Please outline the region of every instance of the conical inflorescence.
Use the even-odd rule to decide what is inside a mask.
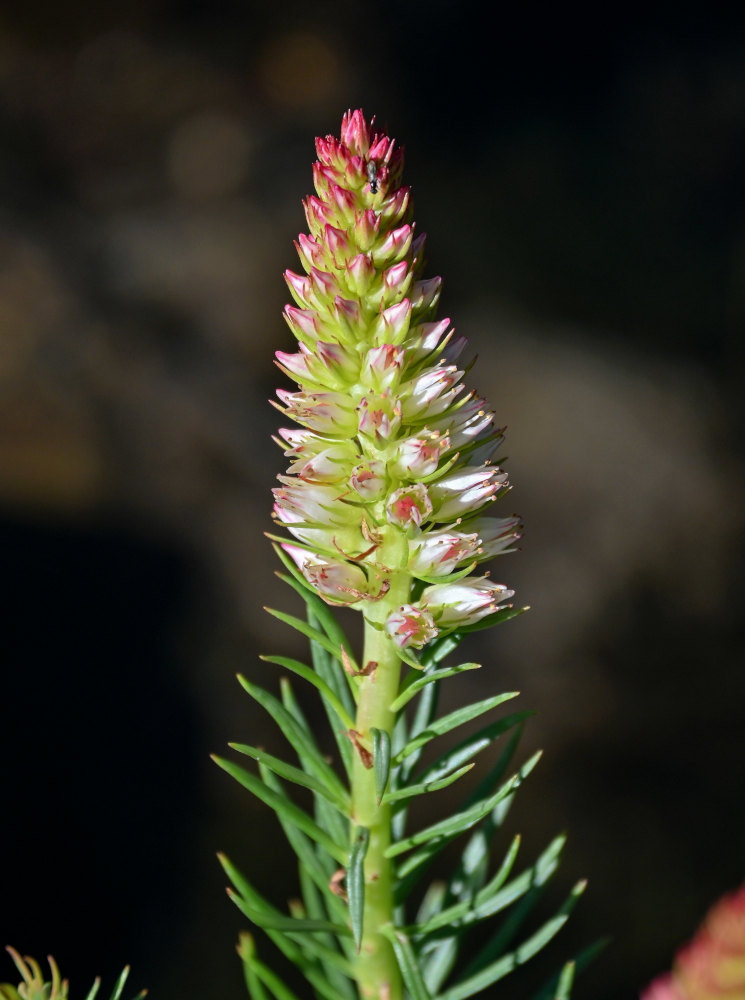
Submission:
[[[330,136],[316,140],[315,191],[304,203],[310,235],[301,234],[296,244],[304,274],[285,273],[295,304],[286,306],[285,317],[298,342],[298,353],[277,352],[277,364],[299,387],[297,391],[278,390],[281,411],[301,427],[280,430],[282,446],[291,463],[275,492],[275,517],[295,538],[283,546],[311,586],[329,604],[352,605],[382,628],[400,650],[422,647],[434,638],[475,622],[505,607],[514,592],[477,571],[478,564],[510,548],[519,535],[518,517],[485,517],[488,506],[509,489],[506,475],[491,459],[503,437],[485,400],[466,387],[458,360],[467,342],[454,338],[449,319],[435,319],[442,279],[422,277],[424,235],[415,236],[409,187],[402,185],[403,153],[385,133],[374,133],[360,109],[343,116],[340,139]],[[370,609],[388,595],[395,581],[399,602],[383,621]]]

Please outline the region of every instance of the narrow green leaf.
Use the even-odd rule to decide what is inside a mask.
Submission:
[[[254,775],[230,761],[213,756],[216,763],[254,795],[288,821],[301,830],[322,847],[341,864],[346,864],[346,852],[300,808],[283,795],[268,787]]]
[[[387,804],[406,799],[419,795],[439,790],[449,786],[473,768],[474,764],[468,764],[443,778],[436,781],[423,782],[393,791],[386,793],[383,797],[382,801]]]
[[[229,743],[230,747],[240,753],[260,762],[280,777],[301,786],[309,789],[316,794],[322,796],[345,815],[349,814],[350,804],[348,795],[340,798],[336,789],[332,789],[312,775],[258,748],[243,744],[235,743]]]
[[[451,973],[457,959],[460,941],[457,935],[438,942],[432,953],[425,956],[422,951],[423,975],[427,986],[431,993],[436,995],[444,982]]]
[[[388,783],[391,763],[391,742],[389,733],[372,726],[371,731],[373,738],[373,765],[376,793],[378,805],[380,805]]]
[[[421,830],[388,847],[385,852],[385,856],[389,858],[395,857],[419,845],[459,835],[472,827],[491,811],[500,799],[509,793],[516,782],[516,774],[492,796],[475,804],[471,807]]]
[[[314,955],[327,957],[325,949],[318,947],[314,934],[300,931],[296,936],[289,932],[276,930],[268,927],[264,930],[272,942],[287,959],[298,967],[310,984],[327,1000],[345,1000],[345,997],[332,987],[315,959],[309,958],[304,951],[309,951]],[[248,907],[266,915],[268,923],[272,916],[289,919],[264,899],[223,855],[218,855],[223,867]],[[342,934],[349,937],[349,930],[344,923]],[[238,904],[235,892],[230,897]]]
[[[452,633],[443,637],[439,637],[426,646],[423,650],[421,656],[422,663],[428,668],[438,663],[458,647],[462,637],[457,633]]]
[[[336,695],[345,710],[346,718],[353,718],[355,713],[354,702],[351,692],[348,678],[337,661],[315,641],[310,640],[311,660],[316,673]],[[346,734],[350,726],[346,726],[342,719],[331,704],[322,698],[324,709],[347,776],[351,778],[353,766],[354,750]],[[314,627],[316,620],[309,610],[308,617],[309,623]]]
[[[462,853],[460,861],[449,882],[448,901],[470,899],[484,884],[488,873],[490,844],[496,831],[500,828],[508,812],[515,795],[516,789],[499,803],[488,817],[472,833]],[[522,733],[522,723],[508,741],[488,775],[486,780],[475,790],[474,800],[480,797],[502,778],[514,754]]]
[[[307,919],[298,919],[291,916],[266,912],[253,907],[232,890],[228,890],[228,895],[249,920],[261,929],[281,931],[285,933],[308,933],[321,931],[339,934],[349,933],[348,928],[342,925],[326,921]]]
[[[267,607],[265,609],[269,614],[295,629],[308,638],[318,642],[319,644],[341,662],[341,646],[337,647],[335,643],[319,630],[314,628],[301,619],[291,615]],[[353,669],[358,669],[356,665],[350,656]]]
[[[516,851],[514,847],[508,852],[508,865],[503,864],[492,880],[471,899],[467,899],[444,909],[430,919],[426,925],[417,925],[406,929],[413,936],[426,936],[430,938],[440,930],[447,936],[455,929],[461,929],[483,920],[503,910],[532,889],[543,886],[555,871],[558,866],[560,854],[566,838],[562,836],[554,839],[534,864],[502,888],[504,882],[503,871],[510,872]],[[494,934],[488,943],[490,948],[499,936]],[[494,945],[495,950],[502,951],[509,940],[503,942],[499,949]]]
[[[394,928],[390,925],[381,926],[381,932],[391,941],[406,989],[411,1000],[432,1000],[424,982],[415,954],[407,935],[403,932]]]
[[[571,961],[574,966],[574,978],[585,969],[606,946],[609,942],[610,938],[604,938],[592,943]],[[564,969],[560,974],[555,974],[538,992],[534,994],[531,1000],[557,1000],[557,993],[561,984],[561,977],[564,973]]]
[[[339,660],[313,640],[310,640],[313,668],[337,696],[341,702],[347,715],[353,718],[355,714],[357,679],[349,677]],[[318,622],[309,608],[308,613],[308,620],[311,627],[317,627]],[[348,648],[345,643],[344,650]]]
[[[256,958],[250,958],[247,963],[256,977],[267,987],[276,1000],[298,1000],[296,994],[285,985],[279,976]]]
[[[353,978],[353,966],[339,950],[341,942],[330,934],[318,934],[317,939],[323,950],[317,953],[324,973],[332,987],[347,1000],[356,1000],[357,993],[350,979]],[[320,920],[327,919],[327,912],[321,892],[300,860],[298,867],[299,878],[303,900],[309,917]],[[348,941],[344,937],[343,942]]]
[[[399,903],[405,900],[413,887],[438,853],[452,840],[459,834],[457,832],[445,837],[438,837],[411,854],[406,860],[397,866],[398,881],[395,886],[395,899]],[[541,755],[536,753],[497,793],[497,802],[487,823],[503,802],[508,800],[533,767]],[[505,797],[499,800],[498,796],[506,790]]]
[[[465,671],[479,669],[481,664],[469,662],[457,666],[435,670],[423,675],[411,674],[405,680],[400,693],[390,706],[391,712],[397,713],[423,688],[428,684],[449,678]]]
[[[327,900],[327,905],[335,915],[335,919],[343,923],[347,922],[347,908],[343,901],[331,891],[330,883],[331,876],[338,866],[338,862],[317,846],[293,824],[279,814],[278,818],[287,839],[293,850]],[[338,811],[324,799],[316,798],[315,818],[321,828],[327,832],[336,843],[346,843],[348,839],[347,823],[343,820]],[[265,785],[279,793],[283,792],[281,786],[273,774],[260,764],[260,775]],[[323,823],[318,818],[323,816]]]
[[[551,918],[537,931],[517,949],[518,964],[523,964],[533,957],[551,940],[565,923],[587,886],[587,880],[580,880],[573,887],[569,895],[555,916]]]
[[[364,870],[364,860],[368,849],[370,832],[368,828],[362,827],[356,827],[347,869],[347,876],[346,880],[349,903],[349,912],[355,944],[359,952],[362,939],[365,889]]]
[[[571,961],[566,963],[561,972],[556,992],[554,996],[554,1000],[569,1000],[571,993],[571,989],[574,981],[575,969],[575,963]]]
[[[290,557],[279,546],[275,546],[275,550],[281,560],[292,576],[293,583],[283,574],[277,575],[291,586],[296,582],[301,589],[295,588],[319,622],[331,641],[339,648],[343,645],[349,650],[349,645],[342,630],[329,606],[325,604],[316,592],[312,590]]]
[[[341,797],[346,797],[346,790],[332,768],[326,761],[317,747],[309,730],[298,721],[277,698],[238,675],[238,680],[247,693],[263,706],[275,721],[297,754],[302,767],[312,773],[325,784],[337,791]],[[282,685],[284,690],[288,685]]]
[[[397,756],[394,763],[399,764],[407,757],[437,736],[442,735],[475,718],[493,709],[504,702],[517,696],[518,692],[507,692],[463,707],[429,724],[426,729],[414,737],[402,750]]]
[[[421,672],[424,668],[419,658],[413,650],[408,648],[398,648],[397,653],[398,657],[414,669]]]
[[[522,711],[511,714],[484,727],[471,735],[437,759],[421,772],[418,778],[426,781],[435,780],[449,773],[455,768],[461,766],[483,750],[491,746],[497,738],[522,722],[533,713],[529,711]]]
[[[518,948],[488,965],[479,972],[465,979],[440,995],[439,1000],[465,1000],[488,987],[528,961],[554,937],[565,923],[571,911],[584,890],[586,883],[580,882],[573,889],[568,898],[554,917],[547,921],[541,928],[522,943]]]
[[[260,659],[286,668],[312,684],[319,692],[324,700],[328,702],[337,714],[342,725],[348,729],[354,727],[354,722],[352,718],[347,712],[338,697],[324,681],[308,666],[292,658],[281,656],[262,655]]]
[[[416,579],[427,584],[432,584],[441,585],[452,584],[459,581],[467,576],[475,570],[478,562],[474,562],[462,569],[446,575],[428,575],[418,574]],[[426,479],[422,481],[426,482]]]
[[[454,967],[458,952],[459,941],[464,929],[457,928],[452,936],[424,943],[420,953],[426,984],[432,993],[437,993]],[[511,873],[519,848],[521,837],[515,836],[498,869],[492,878],[477,898],[475,888],[466,898],[474,900],[474,905],[484,901],[499,890]],[[437,919],[440,913],[445,911],[448,897],[452,898],[453,879],[450,883],[438,909],[425,916],[417,915],[417,925],[430,924]],[[465,974],[471,972],[470,965]],[[460,902],[465,900],[465,895]]]
[[[21,1000],[21,999],[16,989],[8,984],[5,984],[5,993],[0,989],[0,996],[5,1000],[6,995],[11,1000]],[[95,1000],[100,988],[100,978],[96,977],[85,999],[86,1000]]]
[[[285,709],[296,722],[305,738],[317,747],[315,736],[304,712],[300,704],[295,695],[290,679],[284,676],[280,676],[279,684],[280,688],[281,702]],[[300,762],[304,770],[307,769],[303,757]]]
[[[319,969],[330,967],[350,978],[354,976],[354,968],[351,962],[341,955],[337,949],[324,943],[322,937],[334,941],[332,933],[317,930],[311,934],[290,932],[292,938],[306,954],[307,959],[318,962]],[[309,917],[301,900],[296,899],[289,901],[288,906],[291,916],[297,920],[322,919]]]
[[[263,908],[270,912],[280,912],[270,905],[253,887],[243,875],[224,854],[219,853],[218,858],[225,872],[236,891],[254,907]],[[304,852],[297,852],[310,876],[316,881],[316,876],[320,873],[320,883],[319,888],[329,898],[329,905],[335,916],[334,922],[346,923],[346,908],[341,900],[332,894],[328,884],[328,876],[321,870],[315,853],[311,851],[311,857],[310,862]],[[295,836],[303,839],[306,845],[310,845],[310,841],[295,829]],[[293,848],[297,850],[295,842],[291,841]]]
[[[348,843],[350,825],[349,820],[342,817],[338,811],[323,799],[316,799],[314,813],[316,820],[321,828],[327,831],[335,842],[342,844]]]
[[[416,707],[410,730],[410,739],[406,746],[428,728],[433,720],[438,706],[440,686],[436,684],[425,686],[422,691]],[[406,785],[422,753],[422,746],[410,752],[401,766],[398,778],[398,785]],[[394,765],[401,759],[404,747],[398,752],[394,761]]]
[[[436,881],[431,883],[427,889],[417,912],[417,923],[425,923],[441,909],[443,900],[447,891],[447,884],[442,881]]]
[[[111,995],[110,1000],[119,1000],[123,992],[130,970],[129,966],[125,966],[118,978],[113,988]]]
[[[247,932],[242,932],[239,936],[238,953],[242,960],[246,985],[251,1000],[269,1000],[269,995],[264,988],[263,984],[253,968],[252,961],[256,958],[253,936]]]

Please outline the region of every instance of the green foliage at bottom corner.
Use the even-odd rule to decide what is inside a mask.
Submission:
[[[0,983],[0,1000],[68,1000],[69,987],[68,981],[61,978],[58,968],[53,958],[49,956],[50,979],[46,980],[38,961],[28,956],[22,957],[14,948],[6,948],[23,980],[16,986],[9,983]],[[129,967],[125,967],[113,987],[109,1000],[120,1000],[129,974]],[[84,1000],[96,1000],[100,987],[100,981],[97,977]],[[145,997],[146,991],[142,990],[133,1000],[141,1000]]]

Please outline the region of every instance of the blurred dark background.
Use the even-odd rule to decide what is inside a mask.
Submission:
[[[273,350],[291,343],[279,313],[287,297],[281,270],[297,266],[291,240],[303,226],[300,198],[310,190],[314,135],[335,131],[347,106],[375,113],[405,145],[419,226],[429,232],[430,272],[446,276],[443,307],[481,356],[471,378],[506,424],[514,492],[502,506],[526,517],[524,550],[494,568],[534,610],[469,647],[486,668],[446,692],[457,703],[484,690],[520,688],[522,706],[536,708],[522,752],[543,746],[545,760],[519,795],[509,826],[526,834],[526,860],[562,828],[571,834],[553,903],[582,875],[591,886],[550,960],[555,963],[601,933],[615,941],[577,987],[576,998],[627,999],[664,967],[713,899],[745,878],[742,381],[745,316],[745,15],[741,6],[618,6],[581,9],[462,3],[273,4],[132,0],[92,6],[72,3],[5,4],[0,15],[0,535],[6,581],[0,767],[0,940],[40,958],[52,951],[79,996],[96,972],[111,980],[126,960],[154,998],[243,996],[233,942],[244,923],[226,898],[214,851],[224,849],[278,902],[295,893],[293,867],[272,818],[211,765],[207,755],[234,739],[280,747],[279,738],[236,687],[237,670],[273,687],[277,675],[256,654],[301,649],[260,607],[297,607],[276,580],[268,542],[270,487],[283,461],[268,439],[275,426]],[[517,983],[499,997],[525,997]]]

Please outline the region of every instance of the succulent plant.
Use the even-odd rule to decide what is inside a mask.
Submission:
[[[436,319],[441,279],[423,276],[425,236],[415,234],[409,188],[402,184],[403,152],[385,132],[376,132],[358,109],[343,116],[340,136],[316,140],[315,193],[303,202],[309,230],[296,243],[303,273],[285,273],[293,302],[284,312],[298,351],[277,351],[277,364],[298,388],[278,390],[278,410],[298,426],[281,428],[276,439],[290,463],[275,492],[275,523],[287,534],[272,536],[287,572],[281,575],[307,605],[307,621],[277,610],[271,613],[310,639],[311,665],[281,656],[264,657],[309,682],[322,699],[339,759],[329,764],[286,678],[279,698],[240,677],[243,688],[272,714],[296,755],[294,764],[250,745],[230,744],[259,763],[257,774],[225,758],[217,762],[275,812],[298,858],[302,899],[283,911],[259,894],[227,858],[221,857],[238,907],[304,974],[316,997],[332,1000],[464,999],[482,992],[526,962],[560,929],[585,885],[580,881],[553,917],[521,938],[523,926],[560,856],[563,838],[554,840],[536,862],[514,875],[520,837],[514,838],[492,873],[489,849],[504,821],[515,792],[539,757],[510,768],[526,711],[496,718],[424,764],[421,751],[433,740],[497,709],[515,693],[493,695],[438,717],[437,692],[441,682],[479,664],[440,665],[469,631],[506,621],[526,609],[512,606],[513,591],[478,567],[514,547],[522,529],[517,515],[487,516],[493,503],[509,490],[507,475],[493,460],[503,436],[486,401],[465,386],[464,339],[455,337],[448,319]],[[472,770],[475,757],[499,739],[504,745],[454,815],[422,827],[415,798],[451,785]],[[239,944],[251,998],[289,1000],[296,994],[261,960],[251,934]],[[446,845],[466,837],[452,878],[420,887],[430,866]],[[466,932],[492,916],[502,921],[485,945],[467,963],[459,954]],[[359,653],[343,633],[332,610],[340,605],[361,611],[364,637]],[[568,997],[576,965],[569,962],[539,996]],[[293,784],[312,791],[313,813],[300,808],[288,791]]]

